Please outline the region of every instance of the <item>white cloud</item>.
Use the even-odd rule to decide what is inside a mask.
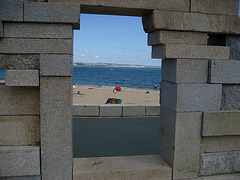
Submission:
[[[99,58],[101,56],[95,56],[95,58]]]

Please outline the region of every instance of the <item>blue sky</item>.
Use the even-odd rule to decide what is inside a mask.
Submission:
[[[107,63],[130,64],[146,65],[155,66],[160,66],[160,60],[156,59],[151,59],[151,47],[147,45],[147,34],[143,31],[143,27],[141,17],[121,16],[97,15],[81,14],[80,30],[74,30],[74,62],[90,62],[97,63],[95,62]],[[240,11],[240,5],[239,7],[239,13]]]

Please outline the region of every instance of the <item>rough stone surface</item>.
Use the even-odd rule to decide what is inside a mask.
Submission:
[[[218,84],[175,84],[163,81],[161,85],[161,105],[170,109],[173,111],[180,112],[205,111],[220,111],[222,92],[222,85]]]
[[[218,112],[204,112],[203,115],[202,136],[215,136],[240,135],[240,111],[220,111]]]
[[[40,76],[72,76],[72,63],[73,65],[72,55],[63,55],[45,54],[41,54],[40,57]]]
[[[1,0],[0,5],[0,21],[23,21],[23,3],[19,2],[2,2]]]
[[[141,116],[145,116],[145,106],[137,105],[123,105],[123,117],[128,117]]]
[[[240,174],[238,173],[234,174],[227,174],[223,175],[209,176],[200,177],[192,179],[190,180],[239,180],[240,178]]]
[[[72,104],[72,77],[40,77],[40,115],[41,113],[40,120],[41,142],[41,169],[42,179],[58,179],[67,180],[72,179],[72,116],[71,112]]]
[[[73,173],[74,179],[106,179],[104,180],[117,179],[121,180],[128,179],[137,179],[141,180],[150,179],[157,179],[161,176],[161,179],[171,179],[172,170],[166,162],[158,155],[144,155],[142,156],[133,156],[111,157],[84,158],[74,159],[74,165],[73,163],[74,168]]]
[[[4,34],[3,36],[3,24],[1,20],[0,23],[0,38],[3,38]]]
[[[228,33],[231,34],[238,34],[239,36],[240,32],[240,17],[231,16],[227,16],[227,23]]]
[[[38,53],[51,54],[55,53],[58,54],[72,54],[72,39],[18,39],[4,38],[1,40],[0,47],[0,53],[15,54],[40,54]]]
[[[161,77],[163,81],[166,81],[174,83],[181,83],[198,84],[207,83],[208,79],[208,61],[206,60],[183,59],[182,59],[166,59],[162,60],[162,75]]]
[[[217,137],[213,136],[211,137],[202,137],[201,140],[201,153],[210,153],[223,152],[236,151],[240,151],[240,136],[219,136]]]
[[[223,85],[222,96],[222,100],[221,109],[224,110],[240,110],[240,95],[239,97],[240,91],[240,85]]]
[[[154,104],[152,105],[145,105],[146,115],[147,116],[159,116],[160,114],[160,105],[158,104],[159,105],[155,104],[157,105]]]
[[[240,151],[237,151],[233,152],[229,152],[215,153],[211,153],[201,154],[200,169],[200,175],[213,175],[231,173],[236,173],[240,171]]]
[[[238,16],[238,10],[239,0],[227,0],[229,1],[223,0],[192,0],[191,3],[191,12],[194,12],[208,14],[220,14],[229,15]]]
[[[183,58],[192,59],[229,59],[229,47],[217,46],[207,46],[199,45],[181,44],[169,44],[165,45],[160,45],[152,46],[152,58],[176,58],[185,59]]]
[[[123,109],[122,105],[100,105],[100,117],[121,117],[123,114]]]
[[[41,38],[45,39],[52,38],[72,38],[72,25],[64,24],[53,24],[33,23],[11,23],[6,22],[5,24],[4,22],[4,37],[13,38],[36,38],[41,39]]]
[[[200,140],[201,138],[200,134],[201,128],[201,122],[202,114],[201,112],[183,113],[177,113],[170,110],[166,108],[161,106],[160,119],[160,154],[173,168],[173,179],[178,179],[198,177],[199,167]]]
[[[39,147],[35,146],[0,146],[0,157],[1,161],[0,166],[0,177],[15,176],[27,176],[40,175],[40,158]]]
[[[210,15],[198,13],[173,12],[171,11],[161,11],[155,10],[144,16],[143,17],[143,22],[144,30],[148,33],[159,29],[168,30],[194,31],[201,32],[223,33],[227,33],[230,29],[235,30],[240,33],[240,30],[238,30],[234,27],[228,27],[227,24],[227,17],[224,15]],[[229,20],[229,25],[233,25],[235,26],[233,22],[230,22],[233,20]]]
[[[210,61],[210,67],[209,82],[212,83],[233,84],[240,84],[240,76],[239,72],[240,66],[240,61],[236,60],[214,60]]]
[[[1,178],[0,176],[0,180],[41,180],[41,176],[20,176],[18,177],[7,177]]]
[[[159,30],[148,34],[148,45],[150,46],[162,44],[189,44],[202,45],[206,45],[207,43],[207,33],[188,32],[180,31],[173,31]]]
[[[0,69],[20,70],[38,70],[39,68],[39,55],[17,55],[11,54],[13,55],[5,54],[0,54]]]
[[[100,109],[99,105],[83,105],[75,104],[72,109],[72,115],[74,116],[85,117],[83,116],[87,117],[85,116],[90,117],[98,117],[100,114]]]
[[[39,86],[39,74],[38,70],[6,70],[5,79],[7,87],[8,86]]]
[[[49,3],[36,2],[32,3],[24,3],[24,21],[27,22],[41,22],[62,23],[69,23],[74,24],[74,29],[79,29],[80,27],[79,22],[80,24],[80,5],[78,4],[73,4],[63,3],[65,4],[59,3]]]
[[[0,95],[1,93],[0,100],[0,115],[39,115],[39,104],[40,98],[39,91],[39,87],[7,87],[9,86],[0,85]]]
[[[240,60],[240,35],[227,35],[226,38],[226,45],[230,47],[230,59],[235,60]],[[240,17],[239,20],[240,22]],[[239,27],[240,29],[240,26]]]
[[[39,135],[40,135],[39,129],[40,130],[39,116],[0,116],[0,145],[3,146],[20,146],[18,145],[24,146],[33,145],[31,146],[38,145],[39,145],[40,141]]]

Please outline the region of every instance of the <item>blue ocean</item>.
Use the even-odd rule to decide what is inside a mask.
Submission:
[[[122,87],[134,88],[141,89],[152,89],[154,88],[154,84],[157,83],[158,85],[158,90],[161,79],[161,68],[143,68],[121,67],[104,67],[82,66],[74,66],[73,69],[73,82],[78,85],[89,85],[106,86],[110,86],[114,87],[117,83]]]

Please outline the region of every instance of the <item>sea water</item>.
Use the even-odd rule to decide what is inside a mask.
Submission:
[[[110,86],[115,86],[117,82],[119,86],[124,87],[142,89],[152,89],[154,88],[154,84],[157,83],[158,85],[158,90],[161,79],[161,68],[145,68],[123,67],[108,67],[86,66],[74,66],[73,69],[73,81],[74,83],[79,85]]]

